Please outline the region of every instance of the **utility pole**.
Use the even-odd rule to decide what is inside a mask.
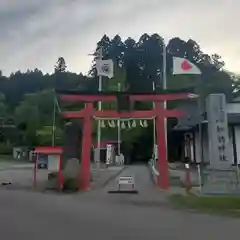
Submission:
[[[118,156],[120,156],[121,150],[120,152],[121,140],[121,121],[122,120],[118,119],[117,128],[118,126]],[[121,89],[121,84],[119,81],[118,86],[118,90],[120,93]]]
[[[53,109],[52,124],[52,146],[55,146],[55,137],[56,123],[56,109],[55,96],[53,96]]]
[[[97,156],[96,163],[100,164],[101,150],[101,122],[102,121],[98,120],[97,131]],[[99,75],[98,87],[98,91],[101,92],[102,90],[102,77],[103,76]],[[101,61],[103,57],[103,51],[102,47],[100,47],[98,59],[99,58]],[[102,110],[102,103],[100,100],[98,103],[98,109],[99,111]]]
[[[163,90],[167,90],[167,75],[166,71],[167,65],[167,52],[166,45],[164,42],[163,49]],[[166,148],[168,149],[168,143],[167,139],[168,141],[167,126],[167,120],[165,117],[164,121],[164,125],[165,135]],[[165,99],[164,104],[164,109],[167,109],[167,102]],[[166,151],[167,153],[167,160],[168,158],[168,150]]]

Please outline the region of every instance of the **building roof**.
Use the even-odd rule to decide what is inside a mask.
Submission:
[[[183,116],[178,118],[178,124],[172,129],[177,130],[186,131],[191,129],[197,125],[200,121],[200,113],[198,108],[196,102],[190,102],[186,103],[186,102],[184,103],[180,103],[175,109],[183,110],[186,114]]]
[[[63,147],[55,146],[39,146],[35,148],[34,151],[35,153],[46,154],[48,155],[53,154],[53,155],[56,154],[62,154],[63,152]]]
[[[173,130],[178,131],[185,131],[190,130],[195,127],[202,121],[202,125],[203,123],[207,123],[206,115],[205,111],[200,111],[198,106],[197,103],[192,101],[192,102],[187,103],[182,103],[175,109],[184,110],[186,113],[186,115],[178,118],[178,124],[175,126],[174,126]],[[240,124],[240,113],[228,113],[227,115],[229,124]]]

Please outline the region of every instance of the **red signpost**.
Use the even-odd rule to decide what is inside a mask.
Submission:
[[[159,174],[158,181],[158,186],[164,189],[168,189],[169,187],[168,165],[167,156],[167,151],[165,137],[164,119],[170,117],[177,117],[181,116],[185,113],[180,110],[169,110],[163,108],[163,101],[186,99],[190,98],[191,94],[187,92],[164,93],[162,94],[156,93],[146,94],[134,93],[136,94],[126,93],[100,93],[90,94],[65,91],[59,91],[60,97],[61,100],[66,102],[85,102],[85,108],[79,111],[70,111],[61,113],[62,117],[72,119],[83,119],[84,124],[83,126],[82,149],[82,159],[79,182],[79,189],[84,190],[88,190],[90,181],[90,151],[92,144],[92,125],[91,121],[93,117],[112,118],[139,118],[137,119],[146,118],[156,118],[156,128],[157,134],[158,154],[159,158],[158,165]],[[122,112],[111,110],[95,110],[92,103],[99,101],[106,102],[118,101],[117,96],[120,94],[128,94],[129,100],[132,101],[144,101],[155,102],[155,108],[151,110],[137,110],[126,112]]]

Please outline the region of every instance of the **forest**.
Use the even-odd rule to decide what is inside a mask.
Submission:
[[[89,91],[98,89],[98,78],[96,72],[95,62],[99,49],[102,48],[103,52],[103,59],[112,59],[114,62],[114,79],[103,79],[103,91],[117,90],[119,82],[121,85],[121,91],[129,91],[133,92],[142,91],[152,91],[152,84],[154,81],[157,91],[162,90],[163,62],[163,57],[164,39],[157,34],[149,35],[145,33],[137,41],[130,37],[123,41],[120,35],[111,38],[106,35],[96,44],[96,49],[91,67],[87,75],[79,74],[68,71],[68,66],[60,52],[59,57],[53,65],[54,74],[43,74],[40,69],[29,70],[25,72],[18,71],[12,74],[8,77],[2,75],[0,70],[0,154],[4,154],[11,153],[12,147],[18,145],[32,147],[39,145],[49,145],[53,144],[52,128],[54,111],[54,106],[56,97],[53,89],[76,89]],[[166,47],[167,51],[167,89],[180,89],[190,87],[202,97],[204,97],[211,93],[224,93],[229,101],[239,95],[239,76],[226,70],[224,60],[217,53],[210,55],[202,51],[198,43],[191,39],[185,41],[175,36],[168,42]],[[201,77],[197,76],[183,75],[173,76],[171,72],[172,68],[172,56],[186,58],[195,64],[201,69],[202,73]],[[65,122],[58,116],[58,111],[65,108],[81,108],[81,105],[64,106],[60,104],[57,108],[56,119],[56,125],[54,139],[54,144],[61,145]],[[150,138],[152,133],[151,125],[146,129],[138,128],[124,135],[123,129],[123,138],[128,138],[135,141],[145,141],[144,138]],[[116,131],[104,130],[104,137],[116,136]],[[104,109],[110,106],[103,105]],[[142,107],[141,104],[134,107]],[[169,105],[170,108],[174,106]]]

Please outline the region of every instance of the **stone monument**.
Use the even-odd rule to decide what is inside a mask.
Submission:
[[[231,161],[230,157],[228,125],[226,106],[226,99],[224,94],[210,94],[206,100],[206,105],[208,125],[209,157],[210,167],[214,169],[229,169],[231,166],[232,161]]]
[[[210,94],[206,100],[206,106],[208,125],[208,134],[209,154],[208,152],[209,160],[209,166],[203,170],[203,187],[202,189],[204,194],[222,194],[233,195],[240,194],[240,185],[238,179],[238,171],[237,167],[232,167],[232,161],[230,151],[231,146],[229,142],[228,124],[227,115],[227,107],[226,99],[224,94]]]

